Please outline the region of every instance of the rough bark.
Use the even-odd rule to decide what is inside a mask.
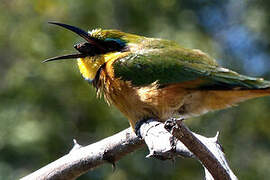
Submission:
[[[202,163],[205,170],[205,179],[209,180],[216,179],[237,179],[236,177],[230,169],[227,163],[221,147],[218,142],[218,134],[212,138],[207,138],[189,131],[182,123],[182,121],[167,122],[164,127],[163,123],[153,120],[149,120],[140,125],[140,132],[142,139],[138,138],[133,131],[129,128],[118,133],[112,136],[90,145],[83,147],[79,145],[74,140],[74,148],[66,155],[42,168],[23,178],[23,180],[42,179],[59,179],[63,180],[76,178],[90,170],[108,162],[113,164],[127,154],[132,152],[146,144],[148,146],[149,152],[148,158],[153,157],[164,160],[169,159],[173,159],[178,156],[193,158],[197,159]]]
[[[88,171],[108,162],[113,164],[121,158],[127,154],[132,152],[144,145],[144,141],[138,138],[133,132],[130,127],[129,128],[93,144],[83,147],[79,145],[75,142],[73,149],[66,155],[51,163],[34,172],[29,175],[22,178],[22,180],[33,180],[37,179],[42,180],[66,180],[75,179]]]

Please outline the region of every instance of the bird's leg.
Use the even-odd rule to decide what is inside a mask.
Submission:
[[[144,118],[136,122],[135,127],[135,133],[138,137],[142,139],[142,137],[140,131],[141,125],[145,123],[146,122],[151,119],[156,119],[154,118]],[[181,121],[185,119],[183,118],[171,118],[167,120],[167,122],[166,120],[164,125],[165,129],[169,130],[167,128],[171,129],[174,124],[177,122],[175,121]]]
[[[140,131],[140,128],[142,124],[146,122],[146,121],[150,119],[151,118],[147,119],[149,118],[143,118],[143,119],[136,122],[135,127],[135,133],[141,140],[142,138]]]
[[[183,118],[179,117],[181,118],[171,118],[165,121],[164,126],[164,128],[170,132],[170,131],[174,125],[175,125],[177,121],[182,121],[185,119]]]
[[[164,124],[164,128],[169,132],[171,132],[171,130],[175,125],[177,121],[182,121],[185,119],[183,118],[171,118],[167,120],[166,120]],[[178,139],[173,136],[172,137],[170,141],[170,142],[172,149],[176,150],[176,147]]]

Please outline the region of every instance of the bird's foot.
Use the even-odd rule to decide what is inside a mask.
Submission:
[[[147,121],[148,120],[150,119],[145,119],[147,118],[143,119],[139,121],[136,122],[135,127],[135,133],[141,140],[142,138],[140,130],[141,125]]]
[[[183,118],[171,118],[167,120],[166,120],[164,124],[164,128],[170,132],[170,131],[172,128],[177,122],[178,121],[182,121],[185,119]]]

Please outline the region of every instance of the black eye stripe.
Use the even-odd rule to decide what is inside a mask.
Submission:
[[[97,54],[101,54],[101,53],[100,49],[90,43],[86,42],[82,43],[79,43],[75,45],[74,44],[74,48],[80,52],[81,53],[86,55],[93,56]]]
[[[98,40],[97,38],[98,43],[104,48],[102,49],[101,49],[93,44],[92,44],[88,42],[79,43],[75,45],[74,44],[74,48],[80,52],[81,53],[88,56],[93,56],[103,54],[110,52],[122,51],[127,48],[125,48],[125,43],[121,42],[121,40],[110,39],[102,40]]]

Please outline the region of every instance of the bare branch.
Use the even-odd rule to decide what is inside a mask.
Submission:
[[[146,157],[153,157],[158,158],[163,160],[167,159],[171,159],[177,156],[197,158],[202,164],[205,170],[205,179],[207,180],[220,179],[225,180],[229,179],[232,180],[236,180],[237,178],[233,173],[230,168],[226,161],[224,153],[223,154],[222,149],[218,142],[218,132],[215,137],[211,138],[207,138],[192,132],[183,125],[181,121],[170,121],[168,120],[165,124],[165,128],[163,123],[151,119],[143,123],[140,128],[140,132],[145,142],[148,147],[150,154]],[[181,123],[180,126],[177,124]]]
[[[222,148],[218,142],[217,135],[218,137],[218,132],[216,137],[212,138],[206,138],[200,135],[193,133],[183,124],[182,120],[171,120],[166,122],[165,127],[168,131],[170,131],[172,135],[181,141],[201,162],[206,169],[206,178],[211,178],[209,175],[208,170],[212,176],[213,179],[220,180],[232,180],[237,179],[229,167],[225,158],[225,156],[222,150]]]
[[[130,128],[98,142],[84,147],[80,146],[74,139],[74,146],[70,152],[70,153],[29,175],[21,179],[23,180],[42,179],[59,179],[63,180],[70,179],[74,179],[94,168],[107,162],[114,164],[114,163],[127,154],[141,147],[146,143],[150,152],[147,157],[155,157],[163,160],[168,159],[173,159],[177,156],[196,158],[197,157],[203,163],[205,170],[205,178],[208,180],[213,179],[211,169],[208,171],[205,167],[209,168],[200,158],[201,156],[207,159],[209,152],[212,152],[215,159],[209,162],[215,164],[220,163],[226,170],[225,172],[231,180],[237,179],[229,167],[220,146],[217,141],[217,136],[213,138],[207,138],[189,131],[187,132],[180,129],[174,125],[170,126],[172,130],[170,134],[164,127],[163,123],[153,120],[149,120],[140,126],[140,132],[145,142],[137,137]],[[203,151],[197,143],[198,138],[209,150],[209,151]],[[221,167],[217,166],[215,170],[219,173]],[[179,138],[177,133],[181,133],[181,137]],[[173,136],[175,136],[182,140],[180,141]],[[194,137],[190,139],[190,134],[194,136]],[[198,155],[198,148],[199,150],[201,154]],[[181,142],[184,137],[183,143]]]
[[[73,148],[70,153],[51,163],[27,176],[22,178],[22,180],[32,180],[36,179],[43,180],[50,180],[54,179],[65,180],[75,179],[84,173],[104,163],[109,162],[113,164],[121,158],[127,154],[136,150],[144,145],[143,140],[139,139],[131,129],[131,127],[112,136],[102,140],[98,142],[84,147],[80,147],[76,141]]]

